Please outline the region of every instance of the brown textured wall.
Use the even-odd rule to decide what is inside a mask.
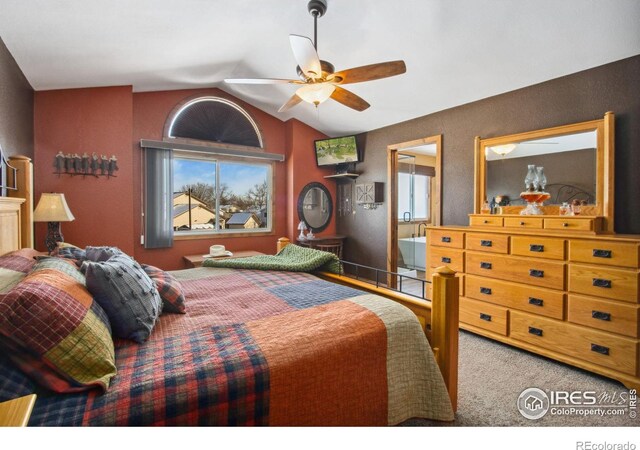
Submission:
[[[566,124],[602,118],[607,110],[616,113],[615,137],[616,141],[616,206],[615,227],[617,233],[640,233],[640,178],[637,174],[640,161],[640,54],[633,57],[521,89],[369,132],[363,135],[365,160],[356,167],[362,174],[357,182],[376,181],[387,182],[386,169],[386,146],[439,134],[443,135],[442,164],[443,225],[466,225],[473,206],[474,136],[493,137]],[[387,202],[384,207],[368,211],[358,208],[354,216],[337,218],[337,232],[348,236],[345,246],[345,259],[381,268],[386,268]]]
[[[0,141],[5,155],[22,155],[33,157],[34,142],[33,119],[33,101],[34,91],[2,40],[0,38]]]

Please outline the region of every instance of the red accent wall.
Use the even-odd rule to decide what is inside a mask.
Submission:
[[[334,212],[328,227],[321,233],[316,235],[336,235],[336,181],[324,179],[323,176],[334,174],[335,170],[331,168],[318,169],[314,149],[314,141],[328,137],[294,118],[286,122],[287,150],[287,171],[288,175],[287,186],[287,194],[290,200],[287,205],[289,218],[288,222],[287,235],[293,241],[299,233],[297,226],[300,220],[297,211],[297,204],[298,196],[305,185],[313,181],[319,182],[326,186],[331,194],[334,207]]]
[[[113,245],[132,255],[134,249],[133,220],[133,193],[131,187],[133,183],[131,141],[132,129],[132,91],[130,86],[48,91],[35,92],[34,107],[34,161],[35,197],[36,205],[42,192],[53,192],[64,193],[70,209],[75,217],[75,221],[62,223],[62,231],[66,241],[82,247],[89,245]],[[54,157],[58,151],[81,154],[85,152],[117,156],[119,169],[115,178],[61,175],[54,174]],[[36,223],[35,243],[38,250],[46,250],[44,246],[46,223]]]
[[[278,237],[286,236],[293,240],[297,234],[297,197],[303,186],[312,181],[322,182],[330,189],[335,205],[335,184],[322,178],[332,170],[316,168],[313,141],[327,136],[296,120],[284,122],[218,89],[202,89],[133,93],[131,87],[109,87],[36,92],[34,120],[35,124],[35,146],[34,159],[36,196],[43,192],[64,192],[76,221],[62,224],[65,241],[82,247],[89,245],[116,245],[140,262],[155,265],[167,270],[184,268],[183,255],[207,253],[213,243],[224,244],[230,251],[253,250],[274,254]],[[140,139],[162,140],[165,123],[173,108],[186,99],[204,95],[213,95],[230,99],[243,107],[253,117],[261,131],[266,152],[285,154],[285,163],[275,163],[275,195],[274,234],[266,236],[231,237],[219,236],[200,239],[175,240],[172,249],[145,249],[139,240],[142,234],[142,151],[139,145]],[[115,179],[53,175],[53,159],[58,150],[68,153],[95,152],[117,156],[120,168]],[[38,224],[36,228],[37,247],[43,250],[46,224]],[[323,234],[335,234],[335,215],[330,225]]]

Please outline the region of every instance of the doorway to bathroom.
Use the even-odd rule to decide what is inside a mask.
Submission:
[[[388,281],[390,286],[409,294],[430,298],[429,286],[420,281],[430,277],[427,255],[426,225],[440,225],[441,205],[440,180],[442,135],[438,135],[393,145],[388,147],[388,175],[390,190],[388,205],[387,270],[404,276],[391,276]]]

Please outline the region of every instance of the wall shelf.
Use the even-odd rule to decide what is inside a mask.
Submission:
[[[342,179],[347,178],[354,179],[358,178],[359,174],[355,173],[339,173],[341,174],[329,175],[323,177],[326,179]]]

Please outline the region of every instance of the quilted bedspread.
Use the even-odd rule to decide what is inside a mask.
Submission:
[[[389,300],[325,281],[305,273],[207,268],[171,272],[183,285],[187,315],[163,314],[148,341],[142,344],[121,340],[115,340],[117,374],[107,392],[102,395],[96,390],[78,394],[39,394],[29,425],[98,425],[113,426],[136,425],[323,425],[381,425],[396,424],[413,417],[452,421],[453,412],[442,378],[417,320],[408,309]]]

